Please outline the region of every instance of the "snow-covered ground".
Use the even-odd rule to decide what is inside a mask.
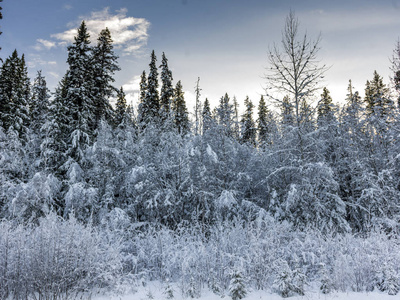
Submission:
[[[250,291],[244,299],[245,300],[280,300],[284,299],[295,300],[392,300],[399,299],[400,295],[392,296],[385,293],[373,292],[368,293],[364,292],[360,293],[352,292],[342,293],[344,292],[336,292],[326,295],[319,292],[312,292],[308,291],[305,296],[294,296],[287,298],[283,298],[280,296],[269,291]],[[148,300],[152,299],[157,300],[161,300],[168,299],[164,292],[163,285],[157,282],[153,282],[144,287],[139,288],[134,292],[123,295],[116,295],[98,296],[92,297],[92,300]],[[223,297],[219,296],[208,290],[202,290],[202,296],[194,299],[201,300],[231,300],[230,296],[226,295]],[[174,297],[171,299],[180,300],[189,300],[193,298],[182,296],[178,287],[174,287]]]

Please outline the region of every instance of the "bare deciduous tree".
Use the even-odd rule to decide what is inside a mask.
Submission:
[[[277,101],[282,102],[271,95],[268,90],[272,90],[283,94],[282,98],[286,95],[290,96],[291,104],[293,107],[296,119],[295,126],[300,127],[301,119],[300,108],[303,100],[307,100],[312,96],[314,92],[320,88],[319,82],[327,68],[325,65],[320,66],[317,56],[321,39],[320,35],[315,41],[310,40],[306,34],[300,37],[299,30],[299,21],[292,10],[287,17],[282,35],[282,39],[280,47],[275,43],[269,50],[268,56],[270,65],[265,76],[268,83],[267,94]]]

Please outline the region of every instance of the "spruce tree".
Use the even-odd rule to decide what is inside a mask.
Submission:
[[[54,99],[50,105],[47,119],[41,129],[41,134],[43,137],[40,148],[41,148],[41,164],[45,170],[59,176],[63,175],[63,171],[59,168],[66,162],[66,155],[71,132],[72,132],[72,115],[70,114],[67,100],[68,88],[68,83],[67,83],[69,76],[65,75],[56,89]]]
[[[202,114],[202,131],[204,135],[205,133],[205,132],[211,128],[212,124],[212,115],[210,107],[210,104],[207,98],[206,98],[203,105]]]
[[[42,74],[42,70],[38,71],[32,87],[32,95],[31,100],[29,104],[30,122],[30,126],[32,130],[37,134],[40,130],[42,125],[45,123],[47,116],[50,104],[50,92],[48,88],[47,89],[47,84],[45,78]]]
[[[263,96],[261,96],[258,107],[258,118],[257,122],[258,136],[258,140],[261,146],[267,143],[268,143],[269,137],[268,138],[269,134],[268,122],[267,117],[268,119],[268,113],[269,113]]]
[[[227,93],[222,97],[221,96],[220,101],[219,105],[216,110],[218,120],[218,124],[222,127],[224,131],[227,136],[232,137],[233,133],[233,125],[234,109],[232,104],[230,104],[230,99]]]
[[[323,88],[323,92],[321,95],[321,99],[318,104],[317,109],[317,121],[319,126],[323,126],[327,124],[327,123],[331,123],[333,118],[334,118],[334,109],[331,96],[329,90],[325,87]]]
[[[246,97],[244,104],[246,108],[245,112],[242,117],[241,124],[241,142],[250,144],[254,146],[256,145],[256,128],[255,123],[253,119],[253,110],[254,106],[249,97]]]
[[[116,104],[115,107],[115,118],[114,123],[116,127],[123,123],[124,119],[126,118],[127,110],[127,106],[126,97],[122,87],[121,87],[119,91],[118,91]]]
[[[397,101],[398,109],[400,109],[400,40],[398,40],[395,47],[391,61],[392,65],[391,70],[393,73],[392,81],[394,85],[395,90],[397,91],[398,95]]]
[[[161,83],[162,81],[160,100],[160,115],[162,120],[164,121],[168,118],[170,113],[171,103],[174,92],[174,90],[172,84],[172,73],[168,66],[168,61],[166,57],[164,52],[163,51],[162,58],[162,62],[160,67],[161,69]]]
[[[392,108],[392,102],[388,95],[388,89],[383,82],[383,78],[375,71],[374,72],[372,81],[367,81],[365,91],[366,112],[369,116],[374,115],[379,118],[385,118],[391,113],[390,111]]]
[[[92,60],[92,50],[90,46],[89,34],[84,20],[78,29],[78,35],[74,38],[75,42],[68,49],[68,57],[67,62],[69,66],[66,83],[67,93],[66,99],[68,108],[70,113],[70,119],[73,120],[72,127],[72,131],[70,135],[69,150],[69,156],[79,163],[83,158],[85,149],[88,147],[90,140],[94,135],[93,128],[95,128],[96,121],[94,97],[92,93],[94,86],[94,82]]]
[[[94,114],[95,114],[94,130],[98,127],[100,120],[104,118],[108,123],[112,122],[113,110],[108,100],[118,91],[112,84],[115,80],[113,76],[115,72],[120,70],[117,61],[118,57],[114,54],[111,35],[109,29],[107,28],[100,32],[97,44],[93,49],[93,55],[92,62],[94,82],[92,94],[95,108]]]
[[[138,123],[140,130],[143,130],[145,126],[145,114],[148,110],[148,103],[144,100],[146,100],[147,88],[147,78],[146,73],[144,70],[141,75],[140,88],[139,98],[138,113]]]
[[[294,111],[293,107],[290,102],[290,100],[288,96],[285,96],[281,104],[281,112],[282,124],[285,126],[294,126],[294,121],[295,123],[294,116]]]
[[[30,84],[28,76],[27,67],[25,63],[24,55],[19,59],[17,51],[15,49],[11,56],[7,58],[1,68],[0,77],[0,125],[7,131],[11,126],[18,132],[20,137],[23,137],[26,132],[29,121],[28,108],[28,102],[30,98]]]
[[[234,96],[233,99],[233,119],[232,134],[233,138],[239,141],[241,138],[240,128],[239,115],[239,105],[236,96]]]
[[[159,84],[158,83],[158,72],[156,64],[157,59],[154,50],[153,50],[151,54],[151,61],[149,65],[150,69],[147,82],[147,86],[146,93],[141,110],[142,117],[145,123],[153,122],[158,123],[159,116],[160,104],[158,89]]]
[[[179,133],[180,134],[185,135],[189,133],[190,127],[188,114],[184,97],[183,87],[182,86],[181,81],[178,81],[175,88],[175,93],[173,105],[174,121],[174,122]]]

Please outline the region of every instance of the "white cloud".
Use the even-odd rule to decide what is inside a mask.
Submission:
[[[40,50],[44,47],[44,48],[49,49],[56,47],[56,43],[53,41],[46,40],[42,39],[37,39],[37,46],[36,44],[35,49]]]
[[[137,76],[135,76],[125,84],[122,86],[124,91],[126,95],[126,99],[128,104],[131,104],[136,105],[138,101],[140,90],[140,84],[141,78],[138,74]]]
[[[52,34],[51,37],[60,41],[59,44],[63,45],[74,42],[74,38],[77,33],[77,28],[82,20],[84,19],[93,42],[101,31],[107,27],[110,30],[114,45],[118,48],[120,48],[124,54],[136,54],[147,44],[148,36],[148,30],[150,26],[150,22],[143,18],[128,17],[126,9],[122,9],[113,14],[109,12],[109,8],[106,8],[100,11],[93,12],[88,16],[79,17],[79,21],[69,24],[70,27],[75,27],[60,33]]]

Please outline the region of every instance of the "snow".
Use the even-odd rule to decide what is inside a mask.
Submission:
[[[280,300],[284,299],[295,300],[372,300],[394,300],[399,298],[399,296],[391,296],[387,294],[378,292],[368,292],[370,293],[362,292],[357,293],[355,292],[336,292],[329,294],[323,294],[320,292],[315,292],[309,291],[303,296],[293,296],[288,298],[284,298],[276,294],[269,291],[262,290],[250,291],[243,300]],[[129,293],[125,295],[105,295],[92,297],[93,300],[142,300],[155,299],[159,300],[168,299],[164,292],[166,286],[159,282],[151,282],[144,287],[140,287],[134,292]],[[201,296],[194,299],[203,300],[230,300],[231,296],[225,295],[222,297],[208,290],[202,290]],[[174,300],[182,300],[193,299],[182,295],[178,286],[174,285],[172,288],[174,292]]]

